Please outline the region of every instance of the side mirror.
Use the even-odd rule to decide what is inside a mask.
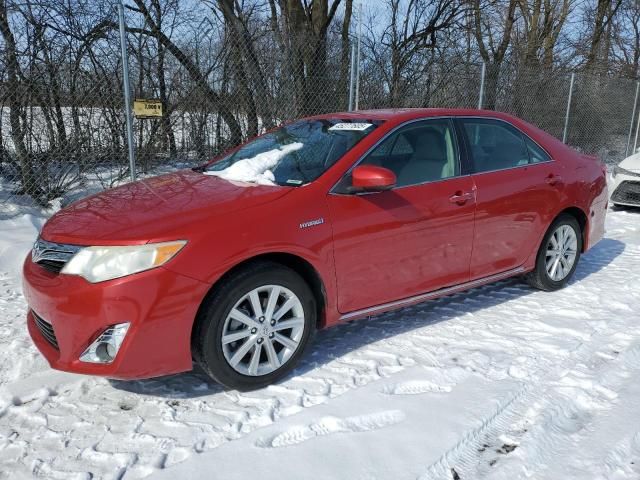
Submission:
[[[375,192],[388,190],[394,187],[397,181],[396,175],[390,170],[385,168],[371,165],[364,165],[355,167],[352,173],[352,183],[351,192]]]

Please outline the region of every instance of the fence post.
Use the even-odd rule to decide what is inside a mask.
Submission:
[[[360,76],[361,54],[361,45],[362,23],[362,0],[358,4],[358,24],[357,47],[357,63],[355,71],[356,71],[355,94],[354,109],[357,110],[359,109],[359,94]]]
[[[629,156],[629,150],[631,143],[631,138],[633,134],[633,129],[635,117],[638,105],[638,100],[640,92],[640,82],[637,82],[635,97],[630,125],[627,145],[625,151],[625,157]],[[634,145],[634,153],[635,151],[635,143]],[[636,141],[637,143],[637,138]]]
[[[133,131],[133,127],[131,115],[130,92],[129,74],[127,48],[126,29],[124,14],[124,8],[121,0],[118,0],[118,7],[119,27],[120,35],[122,68],[123,70],[123,87],[127,135],[128,151],[131,181],[136,181],[135,158]]]
[[[484,61],[482,64],[481,74],[481,78],[479,96],[478,105],[478,109],[482,109],[483,105],[484,93],[485,86],[486,64]]]
[[[635,154],[637,151],[638,145],[638,141],[640,129],[640,116],[639,114],[638,119],[636,129],[634,144],[634,146],[632,154]]]
[[[570,111],[571,107],[573,92],[575,77],[575,73],[572,73],[571,75],[569,95],[568,97],[564,128],[563,135],[563,143],[567,143],[568,130],[569,124]]]
[[[356,62],[355,49],[355,43],[351,43],[351,62],[350,73],[349,88],[348,111],[353,111],[354,99],[355,75]]]

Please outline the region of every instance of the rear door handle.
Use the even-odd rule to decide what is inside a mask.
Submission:
[[[461,205],[465,204],[468,200],[473,200],[474,196],[472,192],[465,192],[459,191],[452,195],[449,199],[450,203],[455,203],[459,205]]]
[[[560,175],[550,174],[545,180],[547,184],[551,185],[552,186],[562,183],[562,178]]]

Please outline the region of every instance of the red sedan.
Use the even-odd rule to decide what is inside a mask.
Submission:
[[[28,327],[33,340],[53,368],[121,379],[144,378],[192,370],[193,358],[217,381],[232,388],[249,389],[271,384],[292,369],[312,339],[315,330],[356,318],[365,317],[509,277],[522,276],[534,287],[548,291],[562,288],[573,275],[581,255],[603,237],[607,198],[605,169],[597,159],[580,154],[544,132],[516,118],[492,111],[429,109],[407,109],[328,114],[297,121],[260,136],[204,166],[136,182],[86,198],[60,211],[47,222],[24,265],[24,291],[29,306]]]

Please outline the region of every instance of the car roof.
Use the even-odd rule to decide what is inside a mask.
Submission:
[[[361,110],[349,112],[337,112],[315,116],[312,118],[327,119],[337,118],[359,120],[403,121],[422,118],[445,116],[479,116],[497,118],[509,121],[515,119],[511,115],[491,110],[466,109],[450,108],[399,108],[395,109],[381,109]]]
[[[483,117],[503,120],[518,128],[539,143],[547,150],[552,144],[555,148],[566,150],[568,147],[552,135],[521,119],[507,113],[491,110],[452,108],[396,108],[394,109],[381,109],[361,110],[350,112],[337,112],[308,117],[310,119],[369,121],[377,121],[386,122],[390,128],[412,120],[434,117]]]

